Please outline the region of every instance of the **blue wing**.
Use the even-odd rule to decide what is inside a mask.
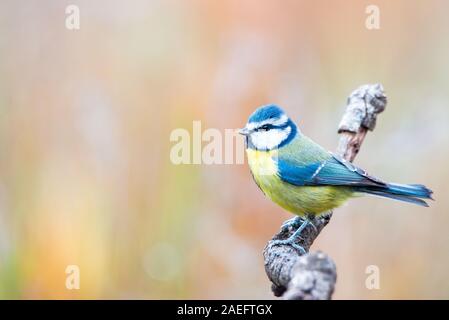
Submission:
[[[352,186],[357,187],[380,186],[386,186],[386,183],[368,174],[363,170],[357,167],[338,156],[329,153],[329,157],[325,159],[305,165],[297,162],[295,159],[291,160],[281,156],[277,159],[278,169],[278,176],[284,181],[297,186]]]
[[[296,186],[339,186],[350,187],[356,192],[360,192],[407,202],[423,206],[429,206],[423,199],[432,199],[432,191],[423,185],[386,183],[368,174],[363,170],[355,166],[351,163],[338,156],[332,154],[326,151],[321,147],[306,137],[302,136],[291,143],[289,148],[284,147],[280,149],[275,160],[278,166],[278,175],[281,180]]]

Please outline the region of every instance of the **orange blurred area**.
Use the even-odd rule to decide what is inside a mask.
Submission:
[[[375,1],[380,10],[380,30],[368,30],[365,26],[367,1],[254,1],[159,0],[111,1],[0,1],[0,298],[80,299],[85,298],[134,298],[157,299],[176,298],[271,299],[270,284],[264,272],[262,249],[289,214],[266,199],[253,182],[247,164],[209,165],[174,165],[170,159],[170,132],[181,127],[191,132],[193,120],[201,120],[202,128],[233,129],[244,126],[248,116],[259,104],[276,103],[284,108],[304,133],[328,149],[335,150],[338,138],[336,131],[350,91],[365,83],[382,83],[390,100],[386,110],[379,118],[375,132],[369,134],[355,163],[387,181],[421,183],[433,188],[435,200],[428,209],[376,198],[357,198],[335,212],[331,222],[311,249],[324,251],[334,258],[339,272],[335,299],[410,299],[449,298],[449,213],[449,198],[444,196],[444,185],[449,179],[449,105],[449,37],[449,1]],[[80,8],[80,30],[67,30],[65,7],[72,3]],[[70,265],[80,266],[80,290],[67,290],[65,269]],[[367,266],[378,265],[380,272],[380,290],[370,290],[365,286]]]

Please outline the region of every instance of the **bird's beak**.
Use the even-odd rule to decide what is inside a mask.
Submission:
[[[238,130],[238,133],[242,135],[246,136],[250,134],[250,130],[249,130],[245,127],[243,128]]]

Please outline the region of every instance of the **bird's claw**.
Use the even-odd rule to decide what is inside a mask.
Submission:
[[[318,232],[318,230],[314,223],[311,221],[309,221],[309,226],[310,224],[315,231],[316,232]]]
[[[292,247],[297,250],[300,254],[306,254],[306,250],[301,246],[294,242],[295,239],[287,238],[289,239],[281,240],[272,240],[269,245],[270,247],[284,245],[288,245]]]
[[[296,216],[297,217],[294,217],[285,221],[281,226],[281,231],[289,231],[290,228],[295,229],[297,229],[302,225],[303,221],[300,217]]]

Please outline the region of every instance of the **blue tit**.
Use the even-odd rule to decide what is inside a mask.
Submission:
[[[267,105],[259,108],[251,115],[245,127],[239,131],[245,137],[248,162],[253,178],[258,186],[266,196],[281,207],[297,216],[292,222],[300,226],[297,231],[287,240],[278,240],[279,243],[287,243],[304,252],[303,248],[295,244],[296,239],[304,229],[312,220],[341,205],[352,197],[364,194],[378,196],[411,203],[423,206],[428,206],[424,199],[431,199],[432,191],[423,185],[387,183],[366,173],[366,172],[340,157],[325,150],[319,145],[301,133],[297,126],[286,114],[282,109],[275,105]]]

